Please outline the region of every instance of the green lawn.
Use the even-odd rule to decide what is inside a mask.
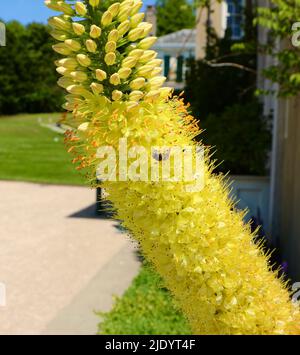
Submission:
[[[72,157],[67,153],[63,143],[64,136],[49,129],[42,126],[51,122],[56,123],[60,117],[60,114],[37,114],[33,115],[24,114],[15,116],[0,116],[0,179],[37,182],[55,184],[84,184],[83,179],[71,163]]]
[[[100,314],[102,320],[99,326],[99,334],[110,335],[182,335],[191,334],[189,327],[181,312],[177,310],[173,304],[172,299],[168,291],[162,287],[162,280],[148,267],[144,266],[122,298],[117,298],[114,306],[112,310],[105,314]]]

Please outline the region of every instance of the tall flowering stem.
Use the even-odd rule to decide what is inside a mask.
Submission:
[[[213,165],[209,160],[209,153],[205,150],[204,187],[198,191],[188,191],[186,181],[135,181],[124,178],[124,174],[117,165],[117,181],[104,181],[101,185],[107,191],[116,211],[116,215],[139,243],[144,256],[152,263],[188,319],[195,334],[300,334],[299,306],[290,301],[290,295],[284,283],[271,268],[261,245],[255,245],[249,226],[243,223],[243,213],[237,211],[228,196],[228,190],[223,178],[213,174]],[[106,145],[114,148],[120,156],[119,140],[126,137],[128,149],[138,145],[146,148],[148,156],[152,155],[151,147],[171,146],[204,148],[193,140],[200,132],[196,123],[181,99],[171,95],[171,89],[162,87],[165,80],[161,75],[161,60],[157,59],[157,53],[150,49],[157,39],[148,35],[151,31],[151,24],[143,22],[144,14],[139,12],[143,3],[138,0],[127,0],[118,2],[113,0],[87,0],[79,2],[46,0],[46,6],[61,13],[49,19],[51,34],[58,41],[52,48],[63,57],[56,62],[57,70],[62,76],[57,83],[68,91],[64,108],[73,113],[69,123],[72,128],[66,135],[66,140],[78,169],[85,169],[92,183],[95,179],[97,168],[101,160],[97,152],[99,147]]]

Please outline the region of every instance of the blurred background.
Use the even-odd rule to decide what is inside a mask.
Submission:
[[[47,18],[54,15],[41,0],[13,0],[0,3],[0,253],[0,334],[40,334],[189,334],[190,330],[158,276],[142,260],[135,245],[130,240],[125,231],[102,210],[99,194],[85,186],[84,178],[74,168],[64,146],[65,114],[62,108],[64,91],[56,85],[58,77],[53,62],[58,58],[51,47],[54,42],[48,33]],[[266,248],[275,249],[272,261],[276,267],[280,266],[292,283],[300,280],[300,221],[299,217],[300,205],[300,62],[299,49],[300,9],[296,0],[292,0],[285,4],[277,0],[144,0],[145,20],[153,24],[152,34],[159,37],[154,47],[163,61],[163,70],[168,86],[172,86],[177,94],[183,94],[204,133],[198,138],[213,151],[217,164],[216,173],[228,173],[232,186],[232,198],[236,200],[238,208],[249,210],[244,221],[250,221],[253,229],[260,227],[258,239],[265,238],[267,242]]]

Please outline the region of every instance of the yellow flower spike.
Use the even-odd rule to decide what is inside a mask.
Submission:
[[[91,83],[90,87],[94,94],[97,95],[103,93],[104,89],[104,86],[101,84],[99,84],[94,82],[92,83]]]
[[[131,17],[130,22],[131,29],[132,28],[134,28],[138,26],[143,20],[145,16],[145,14],[143,13],[138,13]]]
[[[89,4],[93,7],[97,7],[99,5],[100,1],[101,0],[89,0]]]
[[[110,41],[105,45],[105,52],[107,53],[111,52],[115,52],[117,47],[116,44],[116,42]]]
[[[123,21],[120,25],[119,25],[117,29],[119,34],[119,37],[121,37],[129,31],[130,27],[130,21],[128,20]]]
[[[76,58],[78,63],[82,66],[85,67],[89,67],[91,65],[91,61],[89,57],[87,55],[83,54],[77,54]]]
[[[71,70],[66,68],[62,66],[58,67],[57,66],[56,71],[60,74],[66,76],[70,74]]]
[[[118,72],[119,75],[121,79],[126,79],[131,75],[132,71],[130,68],[121,68]]]
[[[139,62],[142,63],[147,63],[152,60],[156,58],[157,56],[157,52],[156,52],[152,50],[145,50],[143,55],[140,57]]]
[[[142,36],[143,38],[144,30],[142,29],[137,28],[132,30],[128,33],[128,40],[134,42],[141,38]]]
[[[87,9],[84,3],[80,2],[76,2],[75,6],[75,10],[77,14],[81,16],[85,16],[87,12]]]
[[[138,13],[140,9],[141,9],[143,5],[142,1],[135,1],[135,3],[131,10],[130,15],[133,16],[137,13]]]
[[[118,101],[121,100],[121,99],[123,95],[123,94],[122,92],[118,90],[114,90],[112,93],[112,98],[114,101]]]
[[[88,80],[88,77],[86,73],[82,71],[74,71],[70,73],[70,75],[74,80],[75,81],[80,82],[84,82]]]
[[[60,41],[64,42],[68,37],[66,33],[61,31],[55,30],[51,31],[50,30],[50,35],[55,39],[58,41]]]
[[[96,75],[97,80],[101,82],[105,80],[106,78],[107,80],[107,73],[104,71],[100,69],[96,69],[95,73]]]
[[[59,67],[60,66],[62,66],[68,69],[74,70],[78,65],[78,62],[73,58],[65,58],[58,60]]]
[[[86,46],[87,50],[91,53],[95,53],[97,50],[97,46],[96,42],[90,39],[86,40]]]
[[[104,60],[107,65],[110,66],[114,65],[116,61],[116,54],[112,52],[108,53],[105,56]]]
[[[138,58],[134,57],[129,57],[125,58],[122,62],[122,68],[133,68],[136,64],[138,60]]]
[[[119,34],[120,35],[118,30],[115,29],[111,31],[110,32],[108,35],[108,42],[112,41],[113,42],[117,42],[119,38]]]
[[[52,46],[53,50],[58,53],[64,55],[70,55],[72,52],[69,47],[66,46],[65,43],[58,43],[60,44],[56,44]]]
[[[116,86],[120,84],[121,82],[120,77],[118,73],[114,73],[110,78],[109,81],[111,84]]]
[[[82,85],[75,85],[72,77],[64,76],[58,80],[58,84],[72,94],[66,97],[67,102],[64,107],[74,112],[73,128],[90,122],[88,126],[83,126],[85,134],[78,134],[76,140],[70,139],[70,144],[78,150],[78,155],[83,163],[78,167],[88,169],[88,176],[95,176],[99,161],[95,159],[96,148],[95,141],[111,144],[118,150],[118,140],[127,136],[130,149],[137,141],[144,146],[148,155],[152,155],[151,146],[189,147],[193,150],[203,149],[206,157],[203,162],[204,185],[196,183],[200,175],[196,174],[194,184],[185,181],[152,183],[140,181],[104,181],[100,184],[107,192],[117,212],[117,217],[139,243],[142,252],[161,276],[188,320],[194,334],[300,334],[300,306],[292,303],[286,286],[271,269],[261,247],[254,244],[250,226],[243,223],[243,213],[237,212],[229,197],[229,193],[223,179],[212,172],[212,163],[208,160],[209,152],[201,143],[196,143],[194,138],[200,134],[197,126],[187,107],[180,98],[171,96],[173,89],[160,87],[166,78],[155,76],[146,82],[145,78],[130,78],[143,66],[154,66],[150,75],[154,75],[159,68],[156,52],[148,49],[150,39],[142,40],[137,47],[132,44],[118,48],[118,62],[114,59],[115,67],[109,71],[128,76],[121,99],[114,101],[121,94],[114,90],[108,80],[102,84],[92,83],[89,89]],[[86,20],[92,24],[99,25],[99,17],[89,5]],[[102,47],[100,56],[92,56],[89,72],[102,65]],[[138,1],[125,0],[120,7],[120,11],[129,6],[130,13]],[[61,42],[55,49],[60,52],[72,52]],[[104,1],[100,11],[105,11],[113,1]],[[131,52],[137,49],[145,50],[142,55],[131,56]],[[111,24],[108,32],[118,28],[116,21]],[[70,24],[71,19],[65,16],[59,17]],[[101,125],[99,125],[99,114],[101,114]],[[112,116],[117,125],[112,124]],[[136,72],[130,72],[134,66]],[[74,129],[75,136],[79,129]],[[56,31],[64,31],[55,27]],[[141,23],[138,27],[145,28]]]
[[[103,27],[107,27],[108,26],[112,23],[113,17],[112,13],[108,11],[105,11],[101,19],[101,23]]]
[[[119,2],[112,4],[108,9],[108,10],[112,15],[113,19],[119,12],[120,8],[120,3]]]
[[[134,90],[136,91],[132,91],[129,95],[129,97],[130,101],[134,101],[138,102],[139,101],[144,97],[144,93],[142,91]]]
[[[141,77],[134,79],[130,84],[130,88],[133,90],[138,90],[142,88],[145,84],[146,82],[145,78]]]
[[[61,17],[56,17],[58,16],[54,17],[53,17],[48,20],[49,25],[53,28],[58,30],[69,31],[71,28],[71,23],[67,21]]]
[[[71,24],[73,25],[72,26],[74,33],[79,36],[81,36],[84,32],[85,34],[85,29],[84,25],[80,24],[76,22],[75,22]]]
[[[75,52],[79,51],[81,49],[81,45],[80,42],[77,41],[72,39],[66,39],[68,40],[64,40],[66,41],[64,42],[67,47],[71,50]]]
[[[157,37],[153,36],[154,37],[149,37],[144,39],[138,44],[138,48],[146,50],[153,46],[157,40]]]
[[[95,25],[92,25],[90,29],[90,37],[94,39],[99,38],[101,36],[102,32],[101,28]]]
[[[74,82],[71,78],[67,77],[61,77],[58,81],[58,85],[61,87],[65,89],[70,86],[74,84]]]

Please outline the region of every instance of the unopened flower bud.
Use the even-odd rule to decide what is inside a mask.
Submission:
[[[104,71],[100,69],[96,69],[95,73],[96,75],[97,80],[101,82],[107,78],[107,73]]]
[[[87,91],[83,86],[79,85],[72,85],[68,87],[67,86],[67,91],[71,93],[72,94],[76,95],[80,95],[84,96],[89,93]]]
[[[130,14],[131,10],[130,7],[123,7],[125,8],[121,9],[118,15],[118,21],[122,22],[128,20],[128,18]]]
[[[66,39],[68,40],[64,40],[66,41],[64,42],[69,49],[76,52],[77,50],[78,52],[81,48],[81,46],[80,42],[77,41],[72,39]]]
[[[138,13],[133,16],[132,16],[130,20],[130,24],[131,28],[136,28],[143,20],[145,16],[145,14],[143,13]]]
[[[91,65],[91,61],[90,59],[87,55],[83,54],[78,54],[76,57],[77,60],[80,65],[84,67],[87,67]]]
[[[112,75],[111,76],[109,80],[109,81],[111,84],[116,86],[120,84],[121,82],[120,77],[118,73],[116,73]]]
[[[110,41],[105,45],[105,52],[107,53],[111,52],[115,52],[116,50],[116,42]]]
[[[61,87],[65,89],[70,86],[74,84],[74,82],[71,78],[67,77],[61,77],[58,81],[58,85]]]
[[[67,38],[67,34],[64,32],[56,30],[54,30],[50,32],[50,35],[58,41],[60,41],[64,42]]]
[[[52,46],[53,50],[60,54],[65,55],[69,55],[73,52],[64,44],[66,43],[58,43],[60,44],[56,44]]]
[[[66,31],[70,30],[71,29],[71,25],[70,22],[67,21],[60,17],[53,17],[48,20],[49,25],[55,29]]]
[[[89,4],[93,7],[97,7],[99,5],[100,1],[101,0],[89,0]]]
[[[144,30],[142,29],[136,28],[132,30],[128,33],[128,40],[134,42],[141,38],[142,36],[143,38]]]
[[[166,81],[166,77],[162,77],[164,76],[160,77],[156,77],[149,80],[149,85],[151,89],[151,90],[155,90],[160,88],[164,83]]]
[[[89,39],[87,40],[86,41],[86,47],[89,52],[94,53],[97,51],[97,46],[96,42],[90,39]]]
[[[88,78],[87,74],[85,72],[81,71],[72,71],[70,75],[75,81],[79,82],[83,82],[87,80]]]
[[[133,68],[136,64],[138,59],[134,57],[128,56],[130,57],[125,58],[122,62],[122,67],[127,68]]]
[[[154,69],[154,67],[153,66],[145,65],[141,67],[137,70],[136,74],[140,76],[146,77],[146,78],[151,74]]]
[[[93,82],[90,86],[91,89],[95,95],[97,95],[103,93],[104,90],[104,86],[101,84]]]
[[[60,74],[66,76],[69,74],[70,74],[71,70],[66,68],[62,66],[58,67],[57,66],[56,71]]]
[[[151,101],[150,102],[156,99],[160,96],[160,91],[158,90],[153,90],[149,92],[145,95],[145,100],[147,101]]]
[[[116,61],[116,54],[112,52],[106,54],[104,59],[106,64],[109,66],[114,65]]]
[[[139,28],[143,29],[144,33],[144,37],[148,36],[152,29],[153,29],[153,25],[151,23],[143,22],[144,23],[140,23],[137,28]]]
[[[118,90],[114,90],[112,93],[112,98],[114,101],[118,101],[122,98],[123,94],[122,92]]]
[[[150,76],[148,77],[153,78],[161,74],[162,72],[162,68],[160,67],[155,67],[150,74]]]
[[[138,59],[144,54],[144,51],[140,49],[134,49],[129,52],[131,57],[134,57]]]
[[[78,65],[77,61],[73,58],[63,58],[65,59],[60,59],[58,62],[59,65],[64,67],[68,69],[74,70]]]
[[[138,90],[142,88],[144,86],[146,81],[145,78],[141,77],[138,78],[133,80],[130,84],[130,88],[133,90]]]
[[[76,35],[81,36],[85,31],[85,27],[83,25],[76,22],[75,21],[72,25],[73,30]]]
[[[113,19],[112,13],[108,11],[105,11],[101,19],[101,24],[104,26],[102,27],[106,27],[110,25]]]
[[[95,39],[100,37],[102,32],[101,28],[95,25],[92,25],[90,29],[90,37]]]
[[[113,19],[118,13],[120,8],[120,4],[121,3],[117,2],[113,4],[108,8],[108,10],[112,15]]]
[[[143,98],[144,94],[142,91],[134,90],[136,91],[132,91],[129,96],[129,98],[131,101],[135,101],[137,102],[141,100]]]
[[[131,9],[130,15],[133,16],[139,12],[143,5],[143,2],[141,1],[136,1],[132,8]]]
[[[117,29],[119,33],[119,35],[120,37],[124,35],[130,28],[130,21],[128,20],[123,21],[120,25],[119,25]]]
[[[76,13],[81,16],[85,16],[87,12],[87,9],[84,3],[80,2],[76,2],[75,7]]]
[[[129,68],[121,68],[118,72],[119,75],[121,79],[127,79],[130,75],[132,72],[133,71]]]
[[[119,38],[119,34],[118,30],[115,29],[111,31],[108,35],[108,43],[109,41],[116,42],[117,42]]]
[[[144,63],[146,63],[150,61],[151,60],[155,59],[157,55],[157,54],[158,53],[153,50],[145,50],[143,55],[140,57],[139,62]]]
[[[153,46],[157,40],[157,37],[156,37],[152,36],[154,37],[149,37],[144,39],[138,44],[138,48],[146,50]]]

